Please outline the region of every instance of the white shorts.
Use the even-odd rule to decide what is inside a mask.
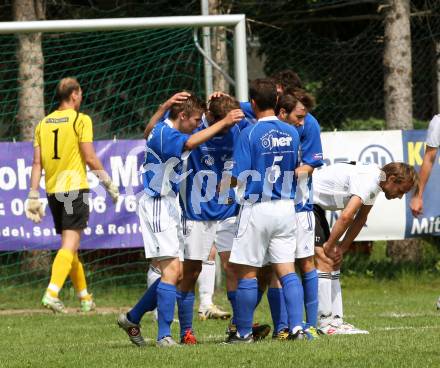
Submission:
[[[145,254],[146,258],[156,258],[160,259],[173,258],[178,258],[183,261],[183,237],[181,225],[181,214],[178,199],[173,197],[161,197],[153,198],[144,193],[139,200],[137,213],[138,213],[144,244]]]
[[[232,249],[233,241],[236,234],[237,224],[237,217],[236,216],[228,218],[219,221],[218,224],[215,240],[216,248],[219,253],[224,252],[230,252]]]
[[[238,218],[238,229],[237,234],[234,240],[230,258],[230,262],[239,264],[243,264],[255,267],[261,267],[268,262],[273,263],[287,263],[295,261],[296,241],[296,222],[295,205],[293,200],[273,200],[273,201],[254,203],[256,204],[242,206]]]
[[[296,213],[297,219],[297,238],[296,255],[296,259],[306,258],[314,255],[314,249],[315,221],[315,217],[312,211],[303,211]]]
[[[183,218],[182,223],[184,243],[184,259],[193,260],[199,260],[204,261],[208,260],[209,255],[214,242],[218,221],[196,221]]]

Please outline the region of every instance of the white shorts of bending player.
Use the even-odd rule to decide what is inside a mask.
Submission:
[[[306,258],[314,255],[315,217],[313,211],[303,211],[296,213],[297,217],[297,234],[296,255],[296,259]]]
[[[268,202],[261,202],[250,205],[243,205],[238,216],[238,224],[237,233],[234,240],[229,262],[257,267],[261,267],[267,263],[287,263],[295,261],[296,241],[296,233],[297,221],[295,211],[295,205],[293,200],[275,200]]]
[[[146,258],[155,258],[159,259],[178,258],[183,262],[183,250],[184,244],[181,223],[181,212],[177,198],[169,196],[153,198],[144,193],[139,200],[138,207],[138,212],[144,244],[145,254]]]
[[[235,216],[223,220],[219,220],[215,240],[216,248],[219,253],[226,252],[231,252],[234,238],[237,232],[237,217]]]
[[[182,223],[184,242],[184,259],[191,260],[207,261],[215,239],[216,232],[218,221],[194,221],[183,218]]]

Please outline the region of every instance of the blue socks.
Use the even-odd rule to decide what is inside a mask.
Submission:
[[[231,322],[234,324],[236,324],[236,315],[237,311],[236,302],[236,290],[232,291],[228,291],[227,293],[227,296],[232,308],[232,318]]]
[[[302,320],[304,300],[303,293],[303,289],[299,279],[296,273],[290,273],[280,278],[280,280],[283,290],[287,310],[289,326],[289,330],[292,331],[295,327],[300,326],[302,327]]]
[[[127,317],[130,322],[137,324],[139,324],[144,314],[149,311],[153,311],[157,305],[157,287],[161,279],[157,279],[147,290],[135,306],[127,313]]]
[[[168,284],[163,282],[159,282],[157,289],[157,299],[158,321],[158,341],[164,337],[171,336],[171,324],[173,320],[174,314],[174,308],[176,301],[176,285]]]
[[[255,308],[257,303],[258,291],[258,286],[257,281],[254,277],[253,279],[240,279],[238,282],[238,287],[236,293],[236,304],[237,312],[235,316],[237,328],[238,332],[241,337],[245,337],[251,333],[252,333],[253,316]]]
[[[188,328],[192,330],[193,312],[195,298],[195,294],[191,291],[189,292],[185,292],[177,291],[177,297],[178,313],[180,328],[180,336],[183,337]]]
[[[317,327],[318,309],[318,274],[315,268],[314,270],[311,271],[302,275],[302,280],[304,295],[304,300],[306,315],[306,328],[310,326]]]
[[[284,329],[289,327],[288,324],[288,317],[284,295],[282,288],[269,288],[268,291],[267,296],[270,308],[274,328],[274,332],[277,333]]]

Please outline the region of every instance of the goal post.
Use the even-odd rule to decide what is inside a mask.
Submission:
[[[84,100],[80,109],[92,118],[97,150],[123,194],[117,206],[110,205],[105,213],[105,200],[97,193],[90,198],[91,220],[91,230],[82,240],[81,253],[91,288],[105,289],[125,285],[144,287],[145,259],[138,229],[132,227],[135,214],[135,197],[122,191],[130,185],[139,189],[137,171],[143,155],[139,152],[132,153],[131,148],[143,148],[144,142],[140,140],[146,122],[160,103],[177,91],[184,89],[191,90],[201,96],[205,93],[203,67],[204,57],[194,42],[194,32],[205,27],[225,26],[233,33],[233,42],[228,41],[229,55],[233,56],[233,75],[235,82],[235,96],[241,101],[248,100],[248,84],[245,15],[213,15],[167,17],[0,22],[0,145],[5,154],[0,157],[0,282],[0,299],[3,307],[20,305],[25,306],[28,300],[35,300],[48,283],[50,260],[59,245],[54,231],[51,217],[47,214],[41,224],[35,225],[25,218],[24,212],[32,161],[32,148],[30,143],[14,142],[20,139],[19,102],[24,101],[27,107],[38,108],[39,115],[52,111],[56,104],[54,90],[58,81],[65,76],[76,76],[84,91]],[[42,56],[37,58],[32,46],[21,49],[21,57],[32,67],[32,72],[23,67],[17,52],[21,37],[44,33],[37,51]],[[42,95],[40,99],[23,98],[21,85],[23,81],[39,92],[30,91],[26,96]],[[105,223],[104,215],[113,219],[105,228],[106,241],[98,231],[98,226]],[[74,299],[73,289],[69,281],[64,292],[64,297],[70,296]],[[108,242],[109,237],[115,239],[114,246]],[[34,70],[41,76],[36,80]],[[112,138],[118,138],[117,144],[113,143]]]
[[[158,17],[122,18],[94,19],[64,20],[28,21],[4,22],[0,22],[0,34],[10,34],[56,32],[79,32],[129,30],[161,28],[201,27],[230,26],[234,26],[234,55],[235,93],[237,98],[241,101],[246,101],[248,97],[247,57],[246,44],[246,35],[245,14],[237,14],[235,15],[226,15]]]

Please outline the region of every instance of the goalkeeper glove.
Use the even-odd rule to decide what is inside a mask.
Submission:
[[[31,189],[28,196],[28,199],[25,211],[26,217],[31,220],[35,223],[40,223],[45,214],[43,206],[39,199],[39,192],[35,190]]]
[[[106,190],[110,196],[113,202],[114,203],[116,203],[118,201],[119,193],[118,187],[114,184],[113,183],[110,178],[107,178],[106,180],[102,182]]]

